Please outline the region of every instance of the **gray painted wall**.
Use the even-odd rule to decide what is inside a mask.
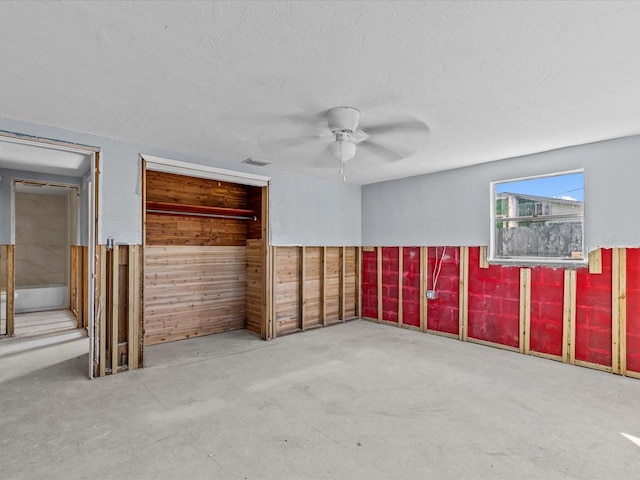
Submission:
[[[361,206],[360,187],[337,181],[328,181],[237,163],[231,163],[215,159],[215,153],[208,159],[105,137],[13,120],[0,118],[0,130],[97,147],[101,148],[101,190],[99,242],[104,243],[108,237],[118,242],[132,244],[141,243],[141,201],[139,185],[139,153],[272,177],[270,193],[270,229],[272,245],[359,245],[361,241]]]
[[[364,245],[408,246],[413,245],[456,245],[467,246],[488,245],[490,232],[489,210],[490,206],[490,182],[515,178],[566,171],[583,168],[585,173],[585,243],[588,251],[600,247],[625,247],[640,246],[640,136],[635,136],[573,147],[522,157],[503,160],[466,168],[364,186],[362,190],[362,240]]]
[[[75,185],[79,185],[81,197],[78,201],[82,204],[85,203],[83,199],[85,194],[82,190],[82,179],[80,178],[39,173],[0,168],[0,245],[11,244],[11,217],[12,185],[14,179],[44,181]],[[86,224],[80,219],[81,244],[86,244]],[[82,210],[81,217],[84,218],[84,210]]]

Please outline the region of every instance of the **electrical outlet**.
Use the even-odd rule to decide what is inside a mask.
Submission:
[[[435,290],[427,290],[426,293],[426,298],[429,300],[433,300],[437,298],[437,291]]]

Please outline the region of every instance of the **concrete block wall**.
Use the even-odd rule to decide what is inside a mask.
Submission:
[[[486,250],[480,247],[410,247],[378,247],[362,250],[362,317],[380,322],[456,338],[640,378],[640,248],[601,249],[597,251],[597,269],[587,265],[574,269],[546,266],[523,267],[488,264],[483,256]],[[426,299],[426,290],[437,290],[436,299]]]

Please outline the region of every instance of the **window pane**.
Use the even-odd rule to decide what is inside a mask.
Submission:
[[[493,259],[542,259],[583,260],[584,177],[582,172],[495,183],[494,227]]]

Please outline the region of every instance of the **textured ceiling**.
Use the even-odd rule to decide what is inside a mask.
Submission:
[[[316,161],[328,139],[317,136],[296,149],[263,151],[264,141],[319,133],[303,120],[334,106],[349,105],[361,109],[363,122],[387,121],[409,113],[424,120],[432,130],[428,142],[415,142],[416,153],[392,164],[358,154],[349,166],[348,181],[362,184],[458,167],[567,146],[640,133],[640,2],[355,2],[45,2],[0,2],[1,116],[124,139],[236,163],[248,157],[272,161],[275,168],[329,178],[340,178],[336,168],[322,168]]]

